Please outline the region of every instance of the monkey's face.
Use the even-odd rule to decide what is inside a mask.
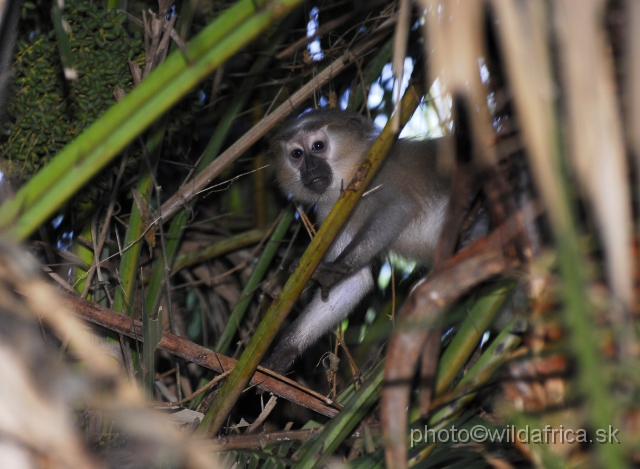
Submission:
[[[355,113],[332,110],[316,110],[305,114],[296,120],[285,125],[277,135],[272,139],[270,151],[274,159],[276,173],[281,187],[289,198],[309,204],[317,204],[320,212],[327,212],[337,200],[341,190],[348,184],[371,144],[375,135],[375,128],[371,121]]]
[[[285,144],[285,150],[288,159],[291,166],[299,171],[300,179],[303,186],[315,194],[323,194],[331,184],[333,176],[332,170],[328,160],[331,154],[331,145],[330,140],[324,130],[321,129],[316,131],[302,134]]]
[[[340,186],[339,181],[340,174],[336,172],[335,158],[339,145],[325,127],[318,129],[298,129],[284,138],[272,142],[271,150],[276,166],[276,173],[281,187],[286,194],[298,202],[317,204],[333,204],[339,195]]]

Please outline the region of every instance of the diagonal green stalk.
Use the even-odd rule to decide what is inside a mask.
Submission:
[[[240,0],[209,26],[189,44],[184,53],[176,51],[143,82],[121,101],[108,110],[104,115],[64,149],[47,165],[19,190],[15,198],[0,206],[0,228],[8,232],[13,239],[23,240],[42,224],[131,141],[223,62],[273,24],[274,20],[287,13],[302,0],[277,0],[268,3],[264,0]]]
[[[277,251],[281,241],[287,232],[294,218],[294,210],[291,205],[284,213],[276,227],[271,237],[240,295],[240,299],[234,308],[227,322],[227,324],[214,349],[221,354],[225,354],[250,303],[254,292],[258,286]]]
[[[143,244],[142,239],[147,224],[143,218],[138,205],[133,202],[123,245],[124,251],[121,258],[119,269],[120,285],[116,289],[113,310],[132,316],[131,300],[133,296],[139,263],[140,253]],[[150,200],[152,195],[153,183],[153,174],[155,173],[160,155],[161,144],[164,136],[164,125],[161,125],[148,140],[149,165],[143,164],[144,170],[139,179],[136,187],[142,204],[151,212]]]
[[[245,386],[246,386],[276,334],[279,327],[290,311],[312,273],[319,263],[377,171],[389,150],[397,138],[397,134],[393,132],[390,119],[371,149],[356,176],[362,177],[357,188],[349,186],[336,204],[305,252],[294,275],[292,275],[258,327],[247,347],[240,358],[236,366],[220,389],[216,398],[205,415],[197,431],[201,435],[213,436],[220,429]],[[422,95],[421,85],[415,84],[406,91],[401,104],[401,124],[406,123],[417,107]]]
[[[171,275],[173,275],[182,269],[208,260],[226,253],[240,249],[250,245],[259,243],[269,233],[270,229],[266,228],[260,228],[247,231],[218,241],[206,247],[189,252],[178,256],[173,264]]]
[[[328,422],[322,432],[303,444],[298,453],[298,460],[295,465],[295,469],[310,469],[322,467],[324,462],[329,458],[344,440],[349,436],[380,397],[384,376],[384,367],[385,361],[381,360],[371,372],[364,384],[349,400],[338,416]]]
[[[145,307],[148,315],[153,313],[159,306],[161,297],[165,286],[165,282],[170,276],[170,272],[165,272],[165,263],[164,254],[161,253],[154,266],[149,284],[146,290],[145,301]],[[183,231],[187,221],[187,214],[185,210],[182,210],[174,217],[166,234],[166,250],[167,260],[166,265],[170,268],[175,258],[180,242]]]
[[[363,91],[364,83],[368,87],[381,76],[382,71],[385,65],[390,62],[393,48],[393,39],[391,39],[382,45],[371,62],[363,72],[363,85],[357,87],[354,91],[354,97],[352,101],[349,105],[348,109],[353,110],[358,110],[365,99],[365,95]]]
[[[509,359],[510,353],[518,347],[522,341],[521,333],[525,328],[525,322],[520,318],[515,318],[508,326],[504,328],[496,338],[482,354],[456,386],[453,393],[458,395],[457,399],[435,412],[429,419],[430,425],[443,425],[468,403],[474,399],[477,393],[470,390],[476,390],[485,385],[503,363]],[[416,421],[418,416],[411,421]]]
[[[480,340],[516,283],[514,279],[506,279],[497,284],[481,290],[480,297],[474,300],[471,307],[467,301],[462,307],[469,313],[439,361],[435,392],[436,397],[445,392],[456,376],[474,352]]]
[[[196,168],[195,175],[199,174],[204,169],[220,154],[220,151],[228,135],[232,125],[237,116],[245,106],[250,96],[254,91],[260,75],[267,67],[272,60],[272,55],[285,38],[285,34],[281,33],[274,37],[267,51],[267,54],[257,58],[251,67],[248,73],[248,77],[244,80],[240,88],[238,96],[230,105],[218,124],[216,131],[207,146]],[[281,25],[282,31],[288,31],[292,24],[288,21]]]
[[[91,266],[94,259],[94,255],[93,250],[80,243],[75,239],[73,246],[73,253],[88,266]],[[73,283],[76,289],[79,293],[83,291],[86,283],[87,269],[80,266],[74,266],[72,271],[73,273]],[[92,234],[91,230],[90,223],[87,223],[79,234],[90,242],[93,242]],[[90,299],[92,295],[88,295],[87,298]]]
[[[144,343],[142,361],[145,366],[143,371],[145,390],[153,397],[153,388],[155,376],[155,350],[162,336],[163,322],[163,316],[159,308],[160,301],[165,290],[170,276],[170,269],[179,247],[183,231],[187,221],[187,212],[183,209],[174,217],[166,234],[164,248],[156,261],[148,287],[145,294],[145,301],[143,309]],[[171,311],[169,311],[169,322],[172,332],[176,333],[172,321]],[[172,300],[167,297],[168,302]]]
[[[155,372],[155,350],[162,337],[162,316],[148,311],[143,311],[142,315],[143,323],[143,331],[144,343],[142,353],[142,381],[148,396],[152,398],[154,392]]]
[[[503,330],[489,347],[484,351],[479,359],[456,386],[451,394],[458,397],[450,403],[442,407],[429,418],[428,423],[429,428],[437,431],[451,424],[455,419],[459,417],[464,407],[476,397],[478,389],[487,384],[496,371],[508,360],[511,354],[522,342],[521,334],[525,327],[524,320],[516,318]],[[432,453],[436,446],[432,442],[409,459],[408,466],[412,467],[424,460]],[[420,415],[416,415],[411,419],[412,423],[417,421]]]

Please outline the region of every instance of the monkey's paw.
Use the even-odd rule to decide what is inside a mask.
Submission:
[[[300,264],[300,260],[299,258],[297,259],[292,261],[292,262],[289,267],[289,274],[293,274]]]
[[[311,278],[315,280],[320,284],[322,297],[325,299],[328,297],[330,289],[337,283],[344,278],[344,276],[350,271],[349,267],[341,263],[331,262],[321,262],[316,269]]]
[[[279,347],[272,353],[266,361],[260,365],[284,376],[295,360],[298,354],[297,348],[291,347],[281,348]]]

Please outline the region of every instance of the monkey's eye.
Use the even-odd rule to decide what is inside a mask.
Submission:
[[[300,149],[293,149],[291,152],[291,156],[296,159],[297,159],[303,156],[303,151]]]
[[[313,150],[317,150],[318,151],[323,150],[325,146],[324,142],[320,141],[315,141],[312,146]]]

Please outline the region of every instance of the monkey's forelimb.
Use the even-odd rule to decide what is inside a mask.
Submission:
[[[369,267],[367,266],[344,279],[333,287],[330,297],[323,299],[320,291],[316,292],[310,304],[286,331],[277,348],[265,363],[264,366],[278,373],[283,374],[293,362],[308,346],[312,344],[328,330],[337,325],[345,316],[345,312],[350,312],[357,306],[364,296],[372,290],[374,286],[373,276]]]
[[[343,247],[334,250],[340,253],[332,260],[322,261],[311,277],[320,284],[323,298],[327,298],[334,285],[350,274],[372,264],[398,237],[411,221],[413,213],[419,210],[413,200],[407,197],[389,185],[384,186],[368,197],[362,199],[356,208],[349,222],[334,245]]]

